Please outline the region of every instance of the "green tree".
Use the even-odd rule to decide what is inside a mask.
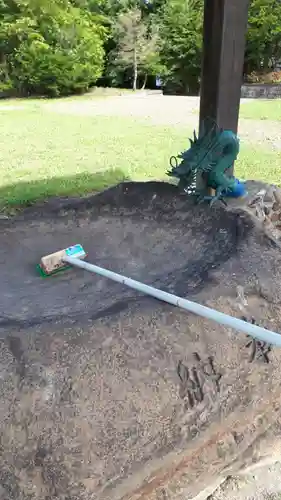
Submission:
[[[127,52],[126,57],[117,57],[118,53],[122,52],[122,48],[120,51],[120,37],[119,26],[120,18],[129,16],[132,11],[137,11],[141,13],[141,21],[145,24],[145,28],[148,36],[144,37],[145,49],[142,51],[141,60],[138,65],[138,82],[145,87],[147,77],[163,71],[159,58],[159,39],[156,27],[153,23],[154,14],[163,6],[166,0],[119,0],[118,2],[115,0],[71,0],[74,5],[99,15],[103,20],[104,25],[108,28],[109,34],[104,46],[106,54],[105,63],[105,71],[102,83],[106,85],[123,86],[127,86],[132,84],[132,69],[129,56]]]
[[[166,69],[165,79],[167,86],[184,94],[198,92],[199,86],[201,67],[202,36],[203,20],[203,0],[167,0],[163,10],[163,13],[159,19],[159,31],[161,42],[160,58]]]
[[[4,15],[4,21],[0,27],[0,48],[2,81],[4,73],[16,90],[22,94],[36,93],[54,96],[84,91],[100,77],[103,69],[104,53],[103,45],[105,36],[105,30],[93,15],[73,6],[66,0],[18,0],[13,2],[17,8]]]
[[[260,70],[265,71],[274,67],[277,62],[281,60],[281,4],[280,0],[251,0],[249,11],[247,41],[245,59],[245,72],[249,74],[251,71]]]
[[[111,74],[118,73],[130,72],[132,79],[132,86],[133,90],[137,90],[138,80],[141,76],[143,80],[143,89],[145,86],[148,74],[156,74],[159,70],[160,61],[158,55],[158,44],[159,40],[157,31],[150,27],[146,19],[144,18],[140,9],[136,8],[120,14],[119,15],[113,31],[113,35],[117,46],[111,51]]]
[[[91,0],[71,0],[74,5],[87,10],[91,12],[99,13],[113,18],[117,16],[122,12],[126,12],[133,9],[146,9],[146,3],[141,0]]]

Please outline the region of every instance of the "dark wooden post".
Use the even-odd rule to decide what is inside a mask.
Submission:
[[[247,26],[249,0],[205,0],[203,38],[203,55],[200,100],[200,125],[206,117],[213,118],[220,127],[237,132],[244,58],[245,46],[245,38]]]

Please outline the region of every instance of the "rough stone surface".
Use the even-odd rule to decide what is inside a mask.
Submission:
[[[281,84],[243,84],[241,90],[241,98],[261,98],[270,99],[281,98]]]
[[[238,477],[228,477],[216,490],[212,495],[208,497],[208,500],[281,500],[281,485],[280,481],[281,477],[281,463],[276,463],[274,464],[268,464],[249,473]]]
[[[27,210],[16,218],[1,221],[0,264],[1,268],[0,367],[0,498],[4,500],[18,499],[103,500],[193,498],[220,477],[236,473],[267,457],[280,454],[280,349],[274,348],[264,356],[265,349],[257,348],[254,358],[251,340],[244,335],[134,292],[119,285],[79,270],[74,270],[43,280],[36,273],[35,265],[43,255],[78,242],[82,243],[89,253],[89,261],[236,316],[255,317],[257,323],[276,331],[281,331],[280,286],[280,250],[249,214],[238,208],[195,206],[173,186],[163,183],[127,183],[85,200],[55,200]],[[241,302],[237,287],[243,288],[247,304]]]

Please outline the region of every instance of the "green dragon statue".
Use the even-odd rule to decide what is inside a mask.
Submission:
[[[200,134],[197,138],[195,130],[193,140],[190,139],[190,148],[177,156],[172,156],[170,159],[171,170],[166,174],[179,180],[178,186],[186,192],[198,196],[198,201],[208,200],[212,203],[219,199],[223,201],[225,196],[240,196],[244,194],[245,190],[244,185],[239,182],[235,177],[227,175],[227,170],[230,168],[237,157],[239,152],[239,139],[232,131],[228,130],[219,129],[215,123],[207,127],[206,121],[201,128],[202,129]],[[215,196],[207,196],[205,192],[196,190],[196,181],[198,173],[201,174],[208,188],[215,189]],[[181,161],[179,164],[178,157]]]

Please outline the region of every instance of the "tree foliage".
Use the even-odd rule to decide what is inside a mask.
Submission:
[[[281,60],[281,4],[280,0],[251,0],[249,12],[247,40],[245,59],[245,68],[247,73],[254,71],[273,69],[276,64]]]
[[[203,18],[203,0],[167,0],[159,20],[161,44],[160,57],[166,68],[166,82],[172,88],[185,93],[198,91],[201,65],[202,38]]]
[[[135,8],[125,12],[121,12],[118,17],[113,31],[116,44],[110,55],[111,65],[111,73],[114,74],[114,71],[118,73],[128,71],[131,78],[133,91],[137,89],[139,75],[143,80],[143,88],[144,88],[148,74],[155,75],[161,70],[158,53],[158,41],[159,43],[158,33],[148,21],[139,8]]]
[[[107,85],[142,87],[148,77],[150,83],[155,84],[155,75],[160,76],[166,88],[172,92],[188,93],[198,92],[200,81],[202,42],[203,10],[203,0],[0,0],[0,90],[12,88],[21,94],[45,94],[53,96],[85,91],[103,76]],[[249,17],[245,59],[245,73],[270,72],[281,59],[281,0],[250,0]]]
[[[45,94],[53,96],[63,95],[74,92],[84,91],[101,76],[103,68],[105,30],[91,14],[71,5],[67,0],[17,0],[13,3],[13,10],[3,14],[4,20],[0,28],[0,44],[2,87],[6,84],[13,86],[20,94]],[[2,7],[7,9],[7,2],[2,1]]]

